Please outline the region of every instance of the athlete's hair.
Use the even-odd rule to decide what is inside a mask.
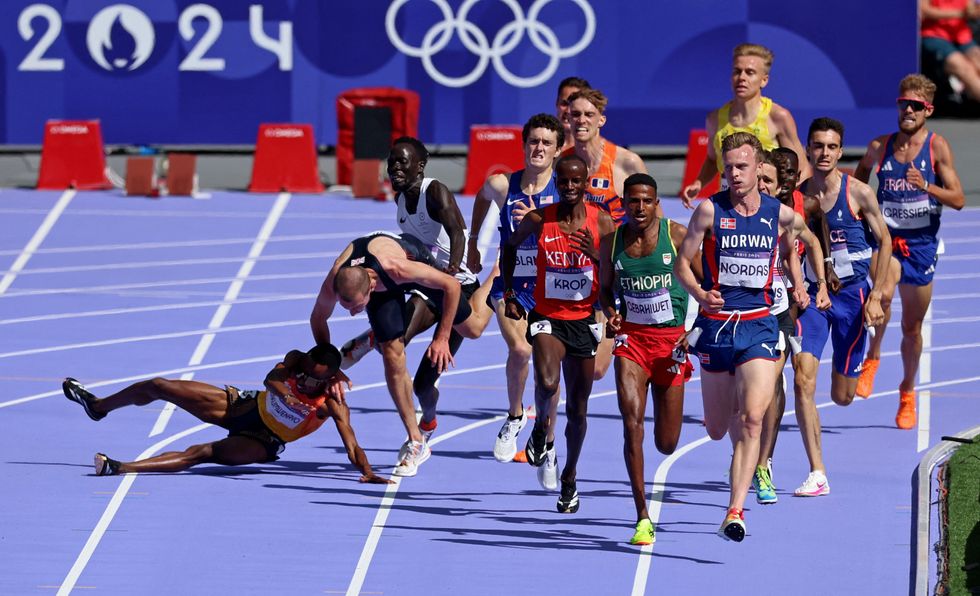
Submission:
[[[342,359],[340,351],[334,346],[329,344],[319,344],[310,349],[307,353],[316,364],[328,366],[332,371],[338,370]]]
[[[602,92],[596,89],[590,88],[582,89],[572,94],[568,99],[569,104],[580,98],[588,101],[594,105],[598,110],[600,114],[604,114],[605,109],[608,104],[608,100]]]
[[[771,151],[764,149],[763,150],[759,161],[761,165],[762,164],[766,164],[775,166],[773,159],[773,155]]]
[[[736,46],[733,51],[733,61],[741,56],[754,56],[762,59],[767,73],[770,71],[774,57],[773,52],[766,47],[758,44],[743,43]]]
[[[930,79],[921,74],[909,74],[900,81],[899,88],[899,96],[905,96],[907,92],[914,92],[922,96],[930,103],[933,101],[937,87]]]
[[[727,136],[722,141],[721,148],[722,154],[737,148],[747,145],[753,149],[757,163],[761,163],[763,159],[764,148],[758,138],[750,132],[739,131]]]
[[[583,78],[574,76],[564,78],[559,84],[558,89],[558,94],[560,95],[562,90],[569,87],[577,88],[579,90],[591,88],[591,86],[588,81]]]
[[[840,141],[843,146],[844,134],[844,125],[838,120],[827,117],[821,117],[812,121],[808,132],[807,141],[808,145],[814,133],[818,132],[831,131],[837,132],[840,138]]]
[[[656,193],[658,190],[657,182],[653,177],[646,173],[633,173],[624,180],[623,191],[624,197],[626,194],[629,187],[637,185],[644,185],[652,187]]]
[[[357,294],[362,294],[368,291],[370,280],[369,276],[365,268],[357,266],[341,268],[335,275],[333,281],[333,288],[336,294],[346,300],[350,300]]]
[[[532,129],[539,128],[543,128],[555,132],[557,137],[557,146],[559,149],[564,146],[564,127],[560,121],[553,115],[545,113],[539,113],[531,117],[524,126],[522,132],[522,139],[525,144]]]
[[[557,171],[561,165],[567,162],[572,162],[572,161],[580,163],[582,165],[586,172],[588,172],[588,166],[584,159],[574,153],[570,153],[570,154],[560,157],[555,164],[555,171]]]
[[[429,154],[424,144],[416,138],[409,136],[403,136],[396,139],[392,144],[392,148],[400,144],[407,144],[412,146],[418,154],[422,162],[427,162]]]

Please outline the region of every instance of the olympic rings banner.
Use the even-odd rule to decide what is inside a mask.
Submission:
[[[344,90],[360,87],[391,86],[416,90],[421,96],[420,135],[426,143],[464,144],[471,124],[520,124],[537,111],[553,112],[557,83],[566,76],[582,76],[610,97],[605,135],[621,144],[685,144],[690,129],[703,127],[705,114],[730,98],[731,49],[746,40],[774,49],[775,61],[766,94],[793,111],[803,135],[811,118],[829,114],[845,121],[847,145],[861,144],[895,125],[894,99],[899,78],[917,69],[917,22],[915,2],[832,0],[699,0],[686,2],[599,0],[6,0],[0,2],[0,144],[40,145],[46,119],[101,119],[107,144],[253,144],[259,122],[311,122],[319,145],[336,144],[335,96]]]

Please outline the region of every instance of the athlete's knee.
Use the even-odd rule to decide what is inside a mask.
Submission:
[[[903,317],[901,325],[903,336],[907,338],[917,339],[921,337],[921,333],[923,322],[921,319],[908,320]]]
[[[831,391],[831,398],[834,403],[841,406],[848,406],[854,401],[855,391],[851,390],[847,387],[832,388]]]
[[[707,433],[711,439],[717,441],[724,438],[728,431],[729,423],[729,419],[727,418],[720,420],[715,420],[706,418],[704,422]]]
[[[213,443],[207,443],[205,444],[194,445],[185,450],[184,455],[184,459],[191,465],[213,461],[214,455]]]
[[[665,455],[669,455],[673,453],[677,446],[679,437],[677,435],[668,437],[662,436],[658,433],[655,433],[655,446],[659,452]]]
[[[530,360],[532,353],[532,347],[523,339],[511,346],[508,352],[508,359],[513,362],[518,363],[525,364]]]
[[[560,385],[560,377],[558,373],[553,374],[536,372],[535,377],[535,385],[537,391],[547,396],[555,395],[559,391]]]
[[[623,418],[624,432],[624,440],[627,444],[632,443],[642,445],[645,435],[645,431],[642,418],[628,416]]]
[[[383,359],[386,364],[404,361],[405,355],[405,345],[400,341],[396,340],[380,343],[380,349]]]
[[[814,374],[803,370],[801,366],[794,374],[794,390],[797,399],[811,399],[815,391],[816,383],[816,378]]]
[[[145,381],[145,389],[140,396],[134,399],[134,404],[140,406],[148,404],[156,400],[173,393],[175,389],[174,381],[160,377],[155,377]]]

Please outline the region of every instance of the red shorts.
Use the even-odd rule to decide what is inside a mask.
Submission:
[[[693,366],[685,353],[684,362],[680,363],[673,359],[672,354],[675,342],[684,331],[683,326],[663,328],[624,322],[617,337],[616,346],[613,352],[615,356],[628,359],[640,365],[646,372],[650,381],[658,386],[680,386],[692,377]],[[620,341],[625,335],[625,343]]]

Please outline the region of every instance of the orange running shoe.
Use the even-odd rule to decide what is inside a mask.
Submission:
[[[856,395],[865,399],[869,397],[873,390],[874,379],[880,363],[880,359],[874,359],[866,358],[862,364],[861,370],[856,389]]]
[[[916,426],[916,395],[914,390],[912,391],[900,391],[900,402],[895,421],[898,428],[907,430],[912,429]]]
[[[527,458],[526,454],[524,450],[518,450],[515,454],[512,460],[513,462],[522,463],[527,463]]]

